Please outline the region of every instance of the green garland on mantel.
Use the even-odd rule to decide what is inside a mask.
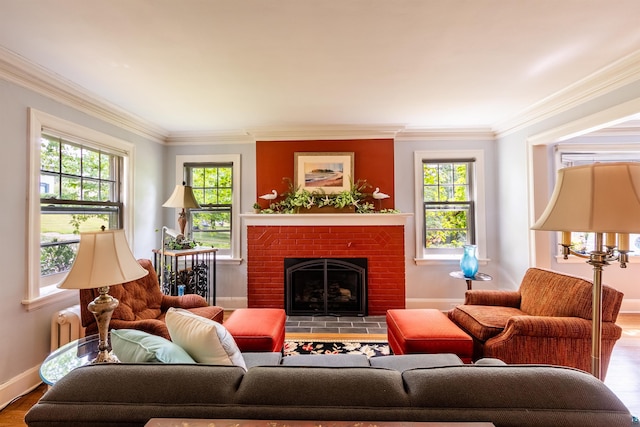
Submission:
[[[355,182],[351,182],[349,189],[338,193],[328,194],[321,189],[312,191],[295,186],[289,178],[283,178],[283,180],[288,182],[288,191],[282,194],[283,199],[270,203],[269,207],[262,209],[256,201],[254,208],[258,213],[265,214],[288,214],[325,212],[330,213],[340,212],[363,213],[372,213],[376,212],[385,213],[397,213],[398,211],[394,209],[386,209],[375,212],[375,205],[369,200],[372,200],[372,194],[365,191],[372,187],[364,180],[359,180]]]

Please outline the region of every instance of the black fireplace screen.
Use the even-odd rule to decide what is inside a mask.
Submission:
[[[285,302],[287,315],[310,315],[367,316],[367,258],[341,258],[337,259],[313,258],[286,258],[284,262],[285,274]]]

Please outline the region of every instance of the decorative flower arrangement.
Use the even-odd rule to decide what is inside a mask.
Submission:
[[[317,190],[311,191],[294,186],[292,182],[288,177],[283,179],[288,182],[288,191],[282,194],[284,198],[279,201],[271,203],[268,208],[259,211],[264,214],[283,213],[287,214],[298,213],[302,210],[309,209],[327,207],[332,207],[336,209],[351,209],[355,212],[360,213],[372,213],[375,211],[374,204],[369,201],[372,196],[366,190],[372,187],[364,180],[359,180],[355,183],[351,182],[350,188],[341,192],[332,194],[328,194],[322,190]],[[392,209],[385,209],[385,213],[398,212]]]

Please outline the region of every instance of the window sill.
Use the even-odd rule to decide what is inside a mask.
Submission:
[[[459,266],[460,260],[460,255],[449,254],[447,255],[436,255],[426,256],[422,258],[414,258],[414,263],[419,266],[422,265],[452,265]],[[479,259],[479,265],[483,266],[488,264],[490,261],[490,259]]]
[[[216,261],[217,265],[240,265],[244,259],[240,258],[234,258],[228,255],[224,255],[226,256],[217,256]]]
[[[54,289],[33,298],[21,300],[22,305],[29,311],[35,310],[51,304],[57,303],[68,300],[70,306],[76,304],[78,300],[78,293],[71,290]],[[48,288],[42,288],[43,292]]]

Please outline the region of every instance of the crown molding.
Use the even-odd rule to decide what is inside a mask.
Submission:
[[[98,97],[94,94],[50,71],[33,63],[5,48],[0,45],[0,78],[26,88],[77,110],[151,140],[160,143],[164,143],[167,136],[167,131],[128,112]]]
[[[404,125],[395,125],[373,125],[372,126],[362,125],[323,126],[319,127],[299,127],[286,129],[266,128],[249,129],[249,133],[254,137],[256,141],[282,141],[305,140],[330,140],[353,139],[393,139],[398,132],[403,129]]]
[[[640,50],[639,50],[605,67],[536,103],[511,119],[498,123],[494,127],[497,136],[501,137],[517,131],[576,107],[598,97],[602,96],[616,89],[640,80]]]
[[[489,128],[427,128],[423,129],[415,128],[408,128],[399,132],[396,136],[396,141],[426,141],[445,140],[449,141],[454,140],[474,140],[472,141],[485,140],[493,141],[497,138],[495,132]]]
[[[223,131],[195,132],[184,131],[186,132],[172,132],[166,139],[166,144],[174,146],[183,145],[211,145],[234,144],[254,143],[255,141],[254,137],[246,131]]]

